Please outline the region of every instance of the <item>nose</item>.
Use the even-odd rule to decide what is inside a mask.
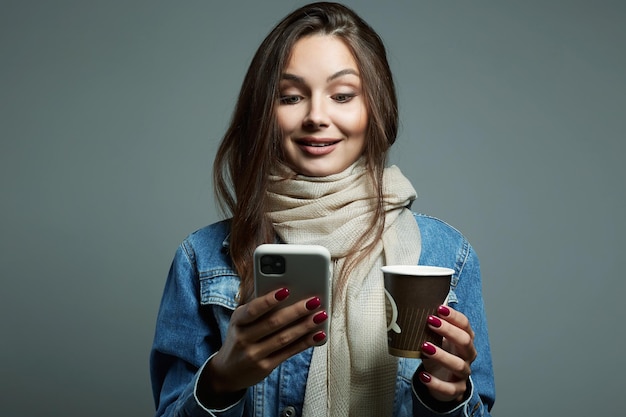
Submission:
[[[312,129],[318,129],[322,127],[328,127],[330,124],[330,119],[327,106],[323,99],[319,97],[312,97],[309,101],[309,105],[307,113],[303,120],[303,124],[305,128]]]

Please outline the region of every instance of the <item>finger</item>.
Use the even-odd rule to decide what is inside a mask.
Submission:
[[[420,347],[423,354],[423,362],[425,369],[431,373],[440,377],[441,379],[450,381],[467,380],[471,373],[470,363],[462,358],[434,345],[430,342],[426,342]]]
[[[421,371],[419,374],[419,379],[428,389],[430,393],[436,400],[444,402],[453,401],[462,401],[464,395],[467,388],[467,384],[465,380],[451,382],[442,380],[433,375],[428,372]]]
[[[473,339],[475,335],[472,328],[468,318],[463,314],[459,312],[448,306],[443,305],[438,308],[437,312],[439,317],[451,324],[466,331],[471,337]]]
[[[283,301],[289,297],[289,292],[288,288],[282,288],[276,291],[272,291],[262,296],[255,298],[249,302],[238,307],[233,314],[231,320],[235,325],[246,325],[252,323],[270,311],[274,309]]]
[[[327,314],[323,312],[326,318],[318,317],[321,301],[316,297],[307,300],[303,300],[286,307],[272,310],[254,322],[247,325],[239,330],[246,332],[248,340],[256,342],[266,339],[273,336],[271,340],[275,341],[275,344],[283,346],[294,341],[305,334],[327,318]],[[275,350],[279,348],[275,346],[271,349]]]
[[[326,333],[320,330],[307,334],[299,339],[295,342],[288,345],[270,355],[269,358],[279,364],[291,357],[313,346],[317,346],[326,341]]]
[[[326,334],[319,329],[328,318],[328,314],[324,311],[319,311],[314,314],[301,320],[296,323],[268,336],[254,344],[249,346],[247,350],[248,359],[252,362],[258,362],[258,366],[263,369],[271,369],[290,357],[312,346],[318,345],[326,340]]]
[[[470,363],[474,361],[477,355],[477,352],[474,345],[474,334],[469,325],[463,326],[463,320],[452,322],[445,321],[435,316],[428,316],[428,325],[431,330],[444,337],[446,341],[451,347],[449,350],[453,353],[459,356]],[[458,327],[454,324],[461,322],[462,327]],[[466,317],[460,313],[458,313],[461,317]]]
[[[317,331],[312,334],[310,333],[274,352],[267,356],[263,356],[260,352],[261,359],[251,362],[254,363],[255,370],[259,375],[266,376],[268,374],[282,363],[291,357],[302,352],[310,347],[318,345],[326,339],[326,334],[322,331]]]

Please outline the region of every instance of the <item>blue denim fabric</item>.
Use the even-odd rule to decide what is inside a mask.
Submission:
[[[301,415],[312,348],[288,359],[272,372],[267,378],[248,390],[240,401],[223,410],[208,410],[200,404],[195,394],[198,377],[205,363],[220,347],[225,337],[230,317],[236,306],[239,278],[232,268],[227,252],[229,221],[223,221],[203,228],[190,235],[178,248],[167,279],[157,321],[150,362],[153,392],[158,416],[216,416],[223,417]],[[423,240],[419,264],[443,266],[455,269],[449,301],[452,307],[464,313],[469,319],[475,332],[475,345],[479,355],[473,363],[467,400],[454,409],[442,414],[450,416],[488,416],[495,397],[492,363],[482,296],[482,287],[478,259],[469,243],[459,232],[440,220],[431,217],[415,214]],[[424,392],[423,384],[415,379],[421,360],[399,358],[393,417],[442,415],[429,407],[419,394]]]

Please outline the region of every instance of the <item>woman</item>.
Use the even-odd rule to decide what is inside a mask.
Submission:
[[[299,8],[280,22],[261,44],[246,74],[232,121],[217,154],[213,170],[217,197],[232,218],[194,232],[179,246],[168,277],[158,318],[151,360],[152,381],[158,415],[215,416],[294,415],[317,416],[371,416],[488,415],[494,400],[492,367],[482,299],[478,261],[469,243],[455,230],[437,219],[411,213],[409,208],[416,191],[396,167],[385,168],[386,154],[396,138],[398,119],[395,91],[384,47],[377,34],[349,8],[333,3],[316,3]],[[381,267],[385,264],[419,264],[446,266],[455,269],[448,306],[440,306],[437,316],[428,317],[428,326],[445,338],[442,348],[426,343],[421,347],[424,360],[393,357],[386,352],[386,324]],[[333,258],[332,318],[328,336],[318,327],[329,318],[317,299],[301,300],[286,308],[277,309],[290,296],[288,287],[253,297],[252,253],[260,243],[284,242],[327,246]]]

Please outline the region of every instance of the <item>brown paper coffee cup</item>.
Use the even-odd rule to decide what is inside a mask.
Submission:
[[[447,268],[417,265],[391,265],[382,267],[386,297],[388,332],[388,349],[390,354],[402,357],[417,358],[421,356],[421,345],[427,341],[441,347],[442,338],[427,327],[427,320],[429,315],[436,315],[437,309],[440,305],[445,304],[450,288],[450,283],[454,270]]]

